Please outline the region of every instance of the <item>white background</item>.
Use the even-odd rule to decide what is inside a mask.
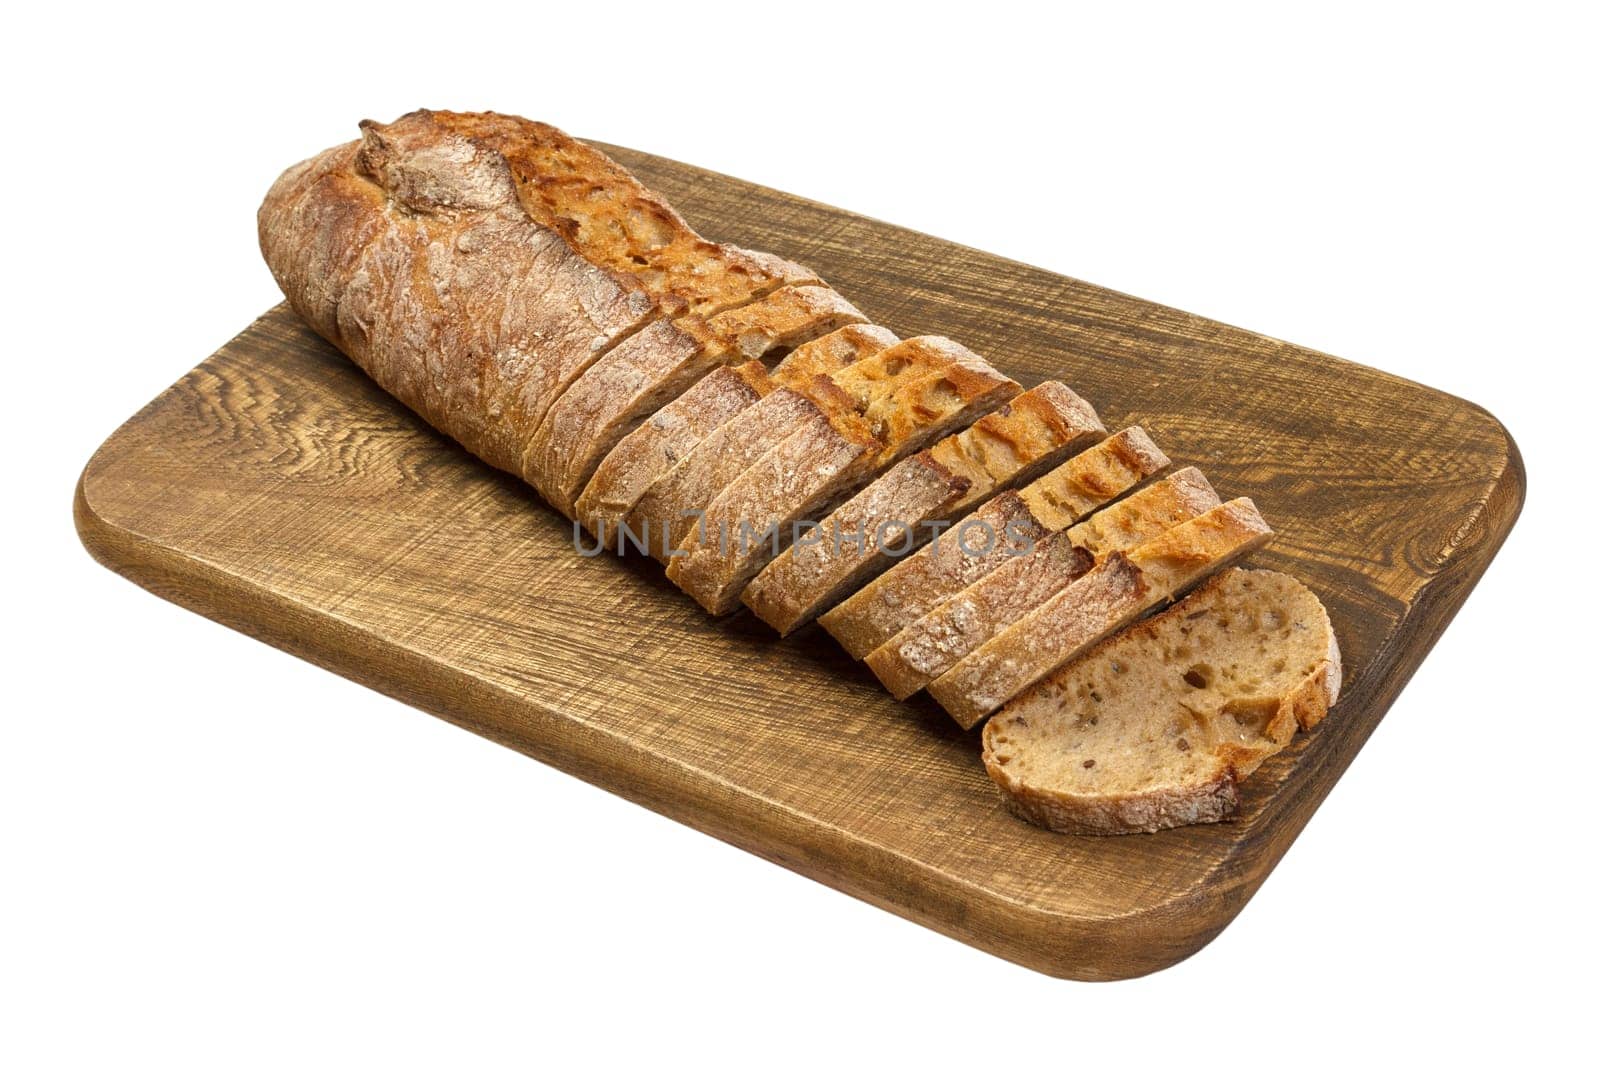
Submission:
[[[722,1059],[896,1056],[1045,1063],[1342,1060],[1399,1051],[1574,1056],[1593,1045],[1596,705],[1590,630],[1596,271],[1596,36],[1573,6],[1288,9],[1014,8],[998,2],[892,13],[794,0],[784,4],[535,5],[198,6],[185,15],[132,4],[96,12],[35,3],[7,16],[4,131],[6,419],[7,676],[0,763],[0,1057],[8,1063],[503,1063],[579,1055]],[[1194,959],[1142,980],[1099,986],[1048,980],[854,901],[160,601],[90,562],[70,527],[70,489],[93,448],[126,417],[278,299],[254,245],[255,204],[278,171],[355,130],[419,106],[512,111],[747,178],[1371,364],[1484,403],[1512,429],[1527,460],[1530,502],[1501,556],[1309,827],[1237,921]]]

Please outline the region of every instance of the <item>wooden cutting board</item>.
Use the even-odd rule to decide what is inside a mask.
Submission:
[[[521,484],[478,463],[387,397],[280,305],[126,422],[88,462],[75,502],[79,533],[96,559],[153,592],[844,891],[973,945],[1052,975],[1098,979],[1137,976],[1186,958],[1219,932],[1261,884],[1403,687],[1504,541],[1524,498],[1524,475],[1516,447],[1499,422],[1474,404],[1364,367],[683,164],[613,148],[614,154],[711,236],[781,253],[816,268],[873,318],[903,335],[943,332],[970,344],[1027,385],[1057,375],[1092,400],[1110,428],[1141,422],[1178,464],[1198,464],[1224,496],[1253,496],[1280,535],[1258,562],[1297,574],[1325,600],[1345,652],[1347,688],[1325,725],[1269,761],[1246,784],[1238,821],[1129,838],[1087,839],[1048,834],[1004,814],[980,766],[978,737],[960,732],[931,701],[897,706],[815,626],[783,643],[747,616],[713,622],[647,563],[577,556],[570,526]]]

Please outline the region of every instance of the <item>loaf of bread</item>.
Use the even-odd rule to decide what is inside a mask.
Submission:
[[[1273,572],[1232,569],[1216,577],[1184,601],[1128,629],[1013,699],[987,723],[983,733],[983,762],[1010,809],[1053,831],[1093,834],[1121,834],[1222,820],[1236,811],[1240,782],[1300,731],[1315,727],[1338,697],[1341,679],[1340,651],[1326,613],[1315,596],[1294,578]]]
[[[1222,701],[1179,737],[1195,755],[1176,762],[1165,749],[1140,753],[1159,795],[1125,789],[1140,771],[1119,765],[1116,778],[1085,775],[1082,745],[1115,746],[1195,696],[1127,644],[1096,644],[1262,543],[1271,533],[1248,499],[1222,504],[1194,469],[1134,493],[1169,461],[1137,426],[1109,437],[1090,404],[1058,381],[1027,390],[956,341],[932,336],[899,341],[805,267],[779,256],[710,241],[606,155],[548,125],[499,114],[416,111],[391,123],[361,122],[359,138],[290,168],[271,187],[257,215],[262,252],[292,308],[392,395],[484,461],[527,480],[547,502],[616,551],[645,550],[667,564],[667,576],[714,614],[745,604],[783,634],[821,614],[823,626],[902,698],[924,687],[967,727],[1014,700],[985,741],[985,761],[1015,809],[1052,827],[1114,833],[1226,815],[1229,788],[1286,738],[1284,712],[1243,724],[1255,696],[1284,689],[1292,721],[1309,728],[1337,692],[1337,650],[1315,597],[1274,577],[1224,577],[1201,593],[1223,618],[1250,618],[1281,635],[1265,674],[1238,632],[1216,635],[1203,612],[1158,617],[1150,640],[1208,632]],[[1058,734],[1028,734],[1026,723],[1062,721],[1111,647],[1138,663],[1139,685],[1120,689],[1118,720],[1060,747]],[[985,548],[965,552],[975,521]]]

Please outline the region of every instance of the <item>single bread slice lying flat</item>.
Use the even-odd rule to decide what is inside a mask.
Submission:
[[[789,349],[848,325],[865,322],[865,316],[835,291],[821,284],[783,288],[752,303],[718,314],[703,323],[693,316],[655,324],[615,346],[588,368],[548,410],[524,456],[524,474],[556,508],[575,518],[574,504],[604,456],[643,420],[716,367],[759,359],[774,349]]]
[[[1050,598],[1114,552],[1128,552],[1170,529],[1205,513],[1222,502],[1201,473],[1194,468],[1185,468],[1098,513],[1084,522],[1050,534],[1031,551],[1011,559],[909,625],[865,658],[866,664],[896,699],[904,700],[946,672],[1001,631]]]
[[[984,728],[983,760],[1008,807],[1025,819],[1056,831],[1087,834],[1121,834],[1223,820],[1237,810],[1239,782],[1301,730],[1315,727],[1337,699],[1341,682],[1340,650],[1325,610],[1312,592],[1290,576],[1268,571],[1230,569],[1163,613],[1136,624],[1010,701]]]
[[[664,564],[689,530],[697,527],[696,517],[724,489],[801,424],[827,418],[862,424],[880,446],[873,459],[904,454],[935,434],[961,428],[1017,394],[1021,388],[970,351],[942,337],[920,337],[900,342],[827,373],[808,374],[826,361],[799,349],[794,355],[804,357],[775,371],[784,386],[729,420],[648,489],[624,519],[632,540]]]
[[[818,622],[855,658],[862,659],[916,620],[1020,552],[1016,549],[1078,521],[1166,467],[1169,461],[1141,427],[1126,428],[1074,456],[1022,489],[1000,492],[976,510],[823,615]]]
[[[762,362],[752,361],[712,371],[629,433],[602,460],[575,506],[580,522],[609,549],[617,549],[617,528],[647,490],[691,453],[713,432],[779,386],[825,376],[897,343],[898,337],[883,327],[861,324],[845,327],[794,348],[770,374]]]
[[[1270,540],[1271,531],[1249,498],[1236,498],[1161,534],[1128,553],[1112,552],[1103,562],[996,635],[927,686],[929,693],[964,727],[971,728],[1015,695],[1149,610],[1180,595],[1195,584]]]

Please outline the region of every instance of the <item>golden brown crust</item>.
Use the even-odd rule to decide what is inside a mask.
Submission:
[[[1056,832],[1090,836],[1113,836],[1225,821],[1231,817],[1238,805],[1237,777],[1224,768],[1212,780],[1161,791],[1156,794],[1133,794],[1089,800],[1033,787],[1007,776],[1004,767],[985,759],[985,769],[1001,791],[1002,804],[1008,811],[1024,820]]]
[[[925,450],[900,461],[825,518],[818,527],[801,536],[753,579],[740,598],[761,619],[785,636],[843,595],[927,539],[927,522],[940,520],[967,495],[971,481],[948,470]]]
[[[802,387],[824,419],[810,420],[722,490],[705,511],[712,530],[775,529],[778,535],[759,541],[749,553],[741,540],[728,555],[721,541],[687,540],[678,547],[686,554],[669,564],[668,575],[704,604],[716,604],[719,612],[733,609],[747,584],[772,556],[784,551],[797,533],[797,525],[829,512],[873,475],[921,448],[928,440],[963,426],[993,418],[995,409],[1018,394],[1020,387],[976,354],[948,338],[924,336],[904,341]],[[712,562],[714,553],[726,553],[723,560]],[[774,464],[798,464],[774,470]]]
[[[271,187],[258,213],[259,238],[266,262],[292,307],[314,330],[337,347],[343,344],[337,324],[337,311],[343,287],[362,253],[385,225],[386,196],[380,186],[358,175],[353,168],[360,143],[352,142],[328,150],[285,171]]]
[[[832,379],[837,372],[899,343],[899,338],[892,332],[881,326],[863,323],[846,327],[797,347],[785,356],[771,372],[771,379],[776,384],[803,392],[805,385],[818,376]]]
[[[820,422],[825,416],[809,398],[786,388],[779,388],[735,416],[705,438],[700,447],[652,484],[624,519],[631,537],[659,562],[669,563],[671,552],[697,523],[695,512],[703,510],[726,488],[799,426],[810,420]]]
[[[664,563],[701,511],[725,488],[802,423],[834,416],[854,427],[857,417],[850,398],[833,383],[835,375],[860,363],[878,360],[899,342],[891,332],[875,327],[852,324],[798,347],[771,374],[772,383],[781,386],[732,416],[648,486],[622,520],[635,545],[642,545],[649,554]]]
[[[929,450],[933,458],[951,471],[967,478],[970,484],[963,508],[974,506],[1008,484],[1024,482],[1105,438],[1106,432],[1092,406],[1059,381],[1046,381],[1022,394],[962,432],[939,441]]]
[[[667,568],[667,577],[713,614],[725,614],[737,607],[739,594],[755,572],[793,536],[793,524],[827,510],[849,488],[859,484],[878,453],[877,440],[847,419],[808,418],[727,486],[705,510],[699,529],[685,537]]]
[[[1060,529],[1078,522],[1091,512],[1140,484],[1168,466],[1170,461],[1140,426],[1132,426],[1113,434],[1098,445],[1081,453],[1054,471],[1042,476],[1021,491],[1035,519],[1051,530]]]
[[[1203,474],[1195,467],[1186,467],[1096,512],[1064,530],[1072,543],[1087,550],[1098,559],[1114,550],[1131,551],[1164,531],[1196,518],[1221,505],[1222,501]]]
[[[863,661],[896,700],[907,700],[1011,622],[1023,616],[1090,570],[1095,561],[1061,532],[1048,535],[1030,552],[1010,560],[917,619],[866,657]]]
[[[699,557],[721,546],[682,546],[684,521],[694,512],[707,509],[737,481],[743,481],[749,500],[724,503],[720,515],[737,516],[758,530],[777,522],[785,536],[765,543],[767,552],[786,544],[796,522],[807,522],[853,490],[865,478],[933,436],[966,425],[1015,395],[1020,387],[969,350],[945,338],[921,337],[896,343],[825,374],[813,374],[820,356],[807,354],[778,368],[788,385],[739,415],[645,494],[627,520],[636,533],[648,528],[650,552],[663,562],[674,545]],[[853,441],[865,447],[849,464],[835,468],[824,464],[809,472],[783,472],[781,488],[799,495],[792,505],[746,477],[747,470],[783,444],[796,425],[820,436],[815,442],[790,444],[791,449],[829,457]],[[731,581],[743,589],[749,567],[759,567],[764,560],[753,556],[726,570],[710,566],[703,558],[668,572],[699,576],[694,582]],[[721,603],[725,596],[702,587],[699,594]]]

